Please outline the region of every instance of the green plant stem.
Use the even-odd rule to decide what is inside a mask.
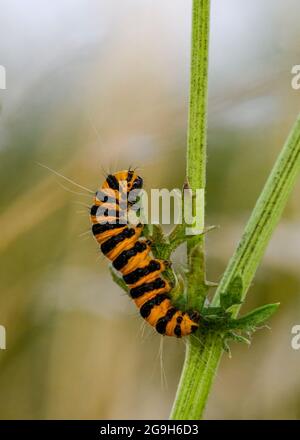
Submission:
[[[298,117],[268,179],[266,184],[258,200],[238,246],[226,269],[212,303],[213,307],[218,305],[221,292],[225,291],[231,280],[240,275],[243,281],[243,300],[246,294],[272,234],[279,220],[290,193],[300,172],[300,117]],[[205,338],[200,349],[198,340],[191,336],[184,367],[172,413],[170,418],[177,419],[197,419],[202,417],[205,406],[222,353],[222,344],[220,336],[216,334],[209,334]],[[236,308],[235,315],[236,317],[240,308]]]
[[[208,73],[209,37],[210,11],[210,0],[193,0],[192,23],[191,63],[190,86],[190,92],[187,145],[187,183],[193,192],[200,188],[205,190],[206,180],[206,157],[207,135],[207,107]],[[176,397],[170,417],[174,419],[193,418],[193,407],[199,400],[199,383],[194,381],[193,376],[199,378],[199,373],[209,360],[207,356],[208,350],[204,348],[203,342],[194,337],[190,337],[187,344],[184,366]],[[205,240],[203,235],[188,240],[187,247],[187,256],[189,271],[187,278],[188,307],[201,309],[206,296],[208,287],[206,282],[205,265]],[[211,384],[206,384],[209,389]]]
[[[192,25],[192,38],[191,61],[190,95],[188,128],[187,151],[187,169],[186,171],[189,184],[192,189],[205,188],[206,178],[206,154],[207,132],[207,96],[208,74],[209,29],[209,24],[210,4],[210,0],[193,0]]]
[[[210,0],[193,0],[192,27],[191,65],[190,86],[190,96],[188,125],[187,148],[187,167],[186,172],[187,178],[187,182],[194,194],[197,189],[205,189],[206,181],[206,157],[207,135],[207,104],[208,70],[209,32]],[[200,309],[203,304],[207,291],[205,272],[205,240],[204,235],[192,237],[187,244],[187,256],[189,268],[187,279],[188,305],[192,308],[199,307]],[[193,211],[196,212],[195,199],[193,201]]]
[[[237,249],[230,261],[221,281],[218,289],[214,297],[212,305],[218,305],[220,293],[224,291],[232,279],[237,275],[241,276],[243,283],[243,295],[242,299],[244,299],[272,234],[280,218],[291,191],[293,188],[300,171],[300,114],[291,130],[291,131],[267,181],[249,220]],[[239,306],[234,315],[237,316],[239,310]]]

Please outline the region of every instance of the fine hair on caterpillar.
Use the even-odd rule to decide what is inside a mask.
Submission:
[[[139,309],[141,316],[162,335],[181,337],[189,335],[198,329],[200,317],[198,311],[181,311],[173,304],[170,292],[172,288],[169,282],[163,273],[170,264],[166,261],[157,259],[153,255],[151,242],[142,237],[144,225],[142,223],[132,224],[128,219],[128,214],[138,199],[144,180],[136,174],[134,170],[129,169],[108,175],[101,187],[95,194],[90,212],[93,234],[99,245],[102,252],[112,263],[113,268],[120,273],[129,290],[129,294]]]
[[[77,187],[84,190],[88,193],[90,193],[94,194],[94,191],[84,186],[79,184],[73,180],[67,177],[55,170],[51,168],[46,165],[39,162],[36,162],[36,164],[43,168],[47,169],[49,171],[55,175],[59,177]],[[86,196],[88,194],[78,193],[75,192],[73,193],[79,195],[84,195]],[[63,188],[71,192],[73,192],[67,188]]]

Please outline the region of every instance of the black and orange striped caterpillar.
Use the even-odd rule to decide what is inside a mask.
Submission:
[[[182,311],[173,305],[170,294],[171,286],[169,282],[162,274],[166,269],[168,262],[154,258],[151,251],[151,241],[141,237],[144,226],[140,223],[136,225],[129,224],[126,217],[125,221],[120,207],[124,202],[129,209],[137,201],[137,192],[142,189],[143,179],[131,170],[108,175],[100,190],[96,192],[90,212],[93,234],[100,246],[102,252],[112,263],[114,269],[121,273],[124,280],[129,289],[130,295],[139,309],[142,317],[161,334],[180,338],[196,331],[199,325],[200,316],[197,311]]]

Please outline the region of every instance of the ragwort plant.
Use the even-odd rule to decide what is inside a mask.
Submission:
[[[201,419],[214,378],[223,352],[229,352],[228,342],[232,340],[249,344],[251,334],[267,320],[276,310],[279,304],[266,304],[238,318],[240,308],[245,300],[247,292],[273,232],[277,224],[300,171],[300,117],[298,117],[291,131],[258,199],[235,252],[231,258],[210,304],[207,304],[207,295],[211,284],[206,279],[205,256],[205,234],[187,237],[185,233],[185,225],[177,225],[169,235],[165,236],[160,226],[144,227],[145,235],[151,237],[154,257],[168,260],[175,249],[182,243],[187,242],[187,257],[188,269],[186,279],[181,281],[170,267],[166,274],[175,284],[172,294],[175,304],[198,310],[201,316],[201,324],[198,331],[188,338],[184,365],[170,417],[172,419]],[[186,169],[186,185],[194,192],[198,189],[205,189],[206,179],[208,65],[209,49],[210,0],[193,0],[190,88]],[[112,272],[113,279],[126,291],[127,285]],[[196,198],[191,202],[196,204]]]

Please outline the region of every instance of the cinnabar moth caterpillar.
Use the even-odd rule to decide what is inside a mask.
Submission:
[[[198,311],[186,312],[182,311],[173,305],[170,295],[171,286],[162,274],[166,268],[165,262],[154,258],[151,252],[151,243],[140,237],[144,227],[142,224],[134,225],[129,224],[123,215],[120,206],[125,203],[130,207],[136,200],[138,196],[132,195],[141,190],[144,180],[131,170],[127,170],[108,175],[100,190],[96,194],[90,212],[90,216],[92,224],[92,231],[104,255],[111,261],[114,268],[121,273],[125,282],[128,286],[130,295],[139,309],[142,317],[161,334],[171,336],[181,337],[193,333],[198,327],[200,317]]]

